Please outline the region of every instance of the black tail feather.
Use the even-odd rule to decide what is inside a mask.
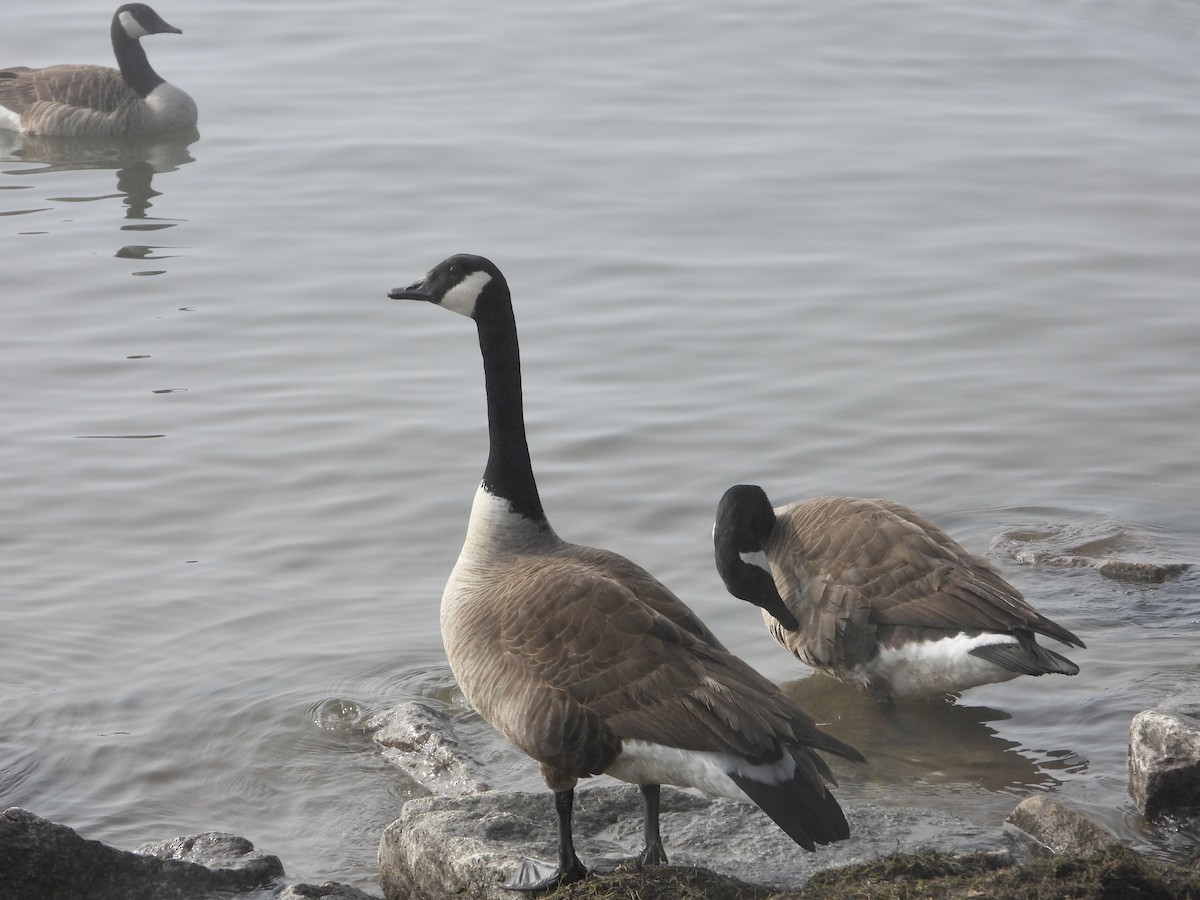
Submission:
[[[848,838],[850,833],[844,814],[836,799],[822,783],[813,760],[820,758],[805,748],[797,748],[792,752],[796,756],[797,768],[791,780],[779,783],[768,783],[735,773],[730,776],[740,789],[790,837],[806,850],[813,851],[816,844],[827,844]]]
[[[1036,643],[1031,635],[1017,634],[1018,644],[1007,643],[982,646],[969,650],[970,654],[987,660],[1005,669],[1021,674],[1037,676],[1051,673],[1069,675],[1078,674],[1079,668],[1077,664],[1057,653]]]

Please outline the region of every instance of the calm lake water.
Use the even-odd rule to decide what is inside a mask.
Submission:
[[[157,11],[185,32],[145,40],[152,64],[199,103],[199,140],[115,148],[39,146],[0,132],[0,245],[4,269],[0,407],[0,799],[122,847],[208,829],[235,831],[283,859],[289,876],[374,885],[377,837],[415,788],[375,755],[360,721],[414,697],[460,705],[437,635],[437,599],[458,551],[485,453],[484,397],[474,328],[457,316],[384,297],[454,251],[491,256],[510,278],[521,330],[531,442],[547,512],[563,537],[624,552],[674,587],[722,637],[872,759],[868,767],[838,766],[843,799],[941,805],[978,821],[999,822],[1021,796],[1050,789],[1145,850],[1182,855],[1197,842],[1195,826],[1147,827],[1126,797],[1126,734],[1132,714],[1200,684],[1200,579],[1195,569],[1162,584],[1123,583],[1046,557],[1200,563],[1200,152],[1200,8],[1185,0],[928,4],[915,2],[712,3],[548,2],[409,4],[162,0]],[[726,595],[711,563],[710,527],[719,494],[734,481],[760,482],[778,502],[830,492],[895,498],[934,518],[1088,643],[1078,678],[1027,679],[971,691],[954,707],[888,716],[807,671],[771,642],[756,611]],[[13,6],[0,39],[0,65],[109,61],[108,8],[64,0]],[[508,772],[509,785],[538,786],[530,763]]]

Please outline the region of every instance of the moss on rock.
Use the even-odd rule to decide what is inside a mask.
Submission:
[[[1157,861],[1123,847],[1111,847],[1091,854],[1058,856],[1023,865],[1011,865],[998,856],[986,854],[950,855],[932,851],[913,854],[893,854],[873,861],[816,874],[800,890],[777,892],[703,869],[676,866],[625,868],[565,887],[549,895],[554,900],[780,900],[946,900],[969,897],[996,900],[1049,900],[1066,897],[1075,900],[1200,900],[1200,872],[1187,867]]]

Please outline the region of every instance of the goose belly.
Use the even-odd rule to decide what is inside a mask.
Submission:
[[[637,784],[667,784],[698,789],[709,797],[720,797],[745,801],[747,797],[729,775],[735,773],[768,784],[787,782],[795,774],[795,761],[786,753],[777,763],[754,765],[739,757],[707,751],[691,751],[638,740],[623,740],[621,754],[603,773],[624,781]]]
[[[16,131],[20,131],[21,127],[21,120],[19,115],[6,107],[0,105],[0,129]]]
[[[934,640],[908,642],[897,647],[883,647],[871,661],[859,667],[855,675],[866,683],[886,682],[893,697],[910,698],[959,692],[980,685],[1010,680],[1017,677],[1016,673],[970,653],[973,648],[999,644],[1017,644],[1016,639],[1007,635],[986,633],[981,635],[955,635]]]

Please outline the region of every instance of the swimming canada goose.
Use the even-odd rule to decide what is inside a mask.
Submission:
[[[441,599],[441,632],[452,671],[470,705],[514,744],[537,761],[545,783],[554,792],[559,846],[557,869],[526,860],[506,888],[535,891],[582,879],[588,872],[574,852],[571,819],[576,781],[603,773],[641,786],[646,808],[644,864],[667,862],[657,826],[660,783],[694,787],[710,795],[752,800],[796,842],[807,849],[848,837],[847,820],[823,781],[836,782],[815,748],[861,762],[858,751],[820,730],[780,689],[727,650],[687,606],[643,569],[613,552],[566,543],[555,534],[544,513],[532,469],[525,430],[517,332],[508,284],[496,266],[480,256],[457,255],[440,263],[415,284],[390,291],[390,298],[429,301],[475,320],[483,359],[491,449],[474,499],[465,542]]]
[[[163,80],[151,67],[139,39],[147,34],[183,32],[165,22],[152,8],[142,2],[121,5],[114,14],[111,27],[111,40],[119,69],[94,65],[54,65],[42,68],[16,67],[0,69],[0,126],[36,136],[119,136],[178,130],[196,126],[198,109],[189,94]]]
[[[1081,648],[1085,644],[1071,632],[1040,614],[982,558],[970,555],[932,521],[902,505],[888,500],[829,497],[807,499],[774,509],[762,487],[738,484],[725,492],[718,506],[714,536],[716,567],[730,594],[763,608],[763,617],[773,638],[802,661],[879,699],[946,696],[982,684],[1011,680],[1019,675],[1078,674],[1077,664],[1035,642],[1035,633]]]

